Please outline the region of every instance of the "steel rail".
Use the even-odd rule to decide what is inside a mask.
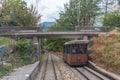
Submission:
[[[48,54],[47,57],[45,64],[44,72],[40,80],[45,80],[46,71],[48,59]]]
[[[89,80],[89,78],[79,70],[76,68],[74,69],[77,71],[88,80]]]
[[[55,80],[58,80],[57,77],[55,69],[55,65],[53,61],[52,54],[50,54],[53,67],[54,72]]]
[[[62,80],[66,80],[62,77],[62,73],[59,67],[58,66],[57,62],[55,65],[58,69],[60,73]],[[51,54],[58,57],[59,59],[59,56],[54,54]],[[54,62],[55,62],[55,61],[54,60]]]
[[[89,72],[97,77],[101,80],[103,80],[103,78],[102,78],[93,72],[84,67],[83,68]]]

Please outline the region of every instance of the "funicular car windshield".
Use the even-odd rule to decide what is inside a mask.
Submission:
[[[66,42],[64,45],[64,52],[68,54],[86,54],[87,52],[87,45],[88,41],[80,40],[76,40],[74,41]]]
[[[73,54],[85,54],[87,49],[87,45],[85,44],[71,44],[70,49],[70,53]]]

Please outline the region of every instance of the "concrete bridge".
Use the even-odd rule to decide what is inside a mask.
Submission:
[[[40,32],[40,27],[23,27],[15,26],[13,27],[0,27],[0,36],[3,37],[12,37],[27,38],[31,38],[35,37],[42,38],[76,38],[76,37],[78,38],[82,36],[86,36],[91,37],[96,36],[101,32],[105,32],[103,33],[111,31],[113,28],[105,27],[80,27],[80,30],[77,32],[71,31],[73,32]]]
[[[81,36],[85,36],[92,37],[96,36],[101,32],[26,32],[28,33],[22,32],[24,33],[19,32],[18,33],[4,34],[5,33],[1,34],[0,35],[2,37],[10,37],[23,38],[31,38],[35,37],[42,38],[80,38]]]
[[[27,27],[14,26],[9,27],[11,26],[7,27],[0,27],[0,33],[7,32],[13,32],[24,31],[22,30],[27,31],[29,30],[30,31],[35,31],[40,32],[41,28],[42,27],[29,27],[25,26]],[[85,27],[80,27],[78,31],[78,32],[85,31],[96,31],[103,32],[107,32],[115,28],[105,27],[101,27],[87,26],[83,26]],[[71,30],[74,31],[76,30]]]
[[[81,38],[81,35],[83,39],[87,39],[98,35],[100,32],[104,32],[105,33],[110,31],[111,29],[112,31],[112,28],[108,28],[104,27],[106,28],[94,27],[80,27],[82,28],[78,31],[80,32],[72,32],[74,31],[70,32],[40,32],[39,33],[40,29],[36,27],[1,27],[0,30],[0,37],[4,37],[19,38],[28,38],[33,40],[33,42],[36,46],[37,51],[36,53],[38,56],[37,55],[38,59],[37,57],[38,61],[40,58],[41,48],[41,40],[39,39],[44,38]]]

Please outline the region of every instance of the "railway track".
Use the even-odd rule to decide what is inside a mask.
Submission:
[[[64,63],[61,56],[53,55],[55,54],[48,53],[47,57],[46,58],[41,67],[40,71],[39,71],[37,76],[35,80],[117,80],[109,76],[104,75],[106,74],[101,73],[93,68],[88,66],[76,67],[71,67]]]
[[[89,66],[84,66],[75,68],[73,67],[72,69],[70,66],[70,70],[71,70],[80,78],[78,79],[85,80],[120,80],[120,79],[117,79],[113,77],[108,74],[105,73],[98,70],[93,67]],[[61,58],[63,57],[59,55],[58,57]],[[77,72],[76,73],[76,71],[77,71]]]
[[[110,79],[104,75],[98,72],[97,72],[90,68],[85,66],[86,67],[83,67],[75,68],[77,72],[78,71],[82,76],[85,76],[83,77],[87,80],[111,80],[111,79]],[[112,80],[115,80],[113,78]]]
[[[58,61],[52,53],[52,57],[51,55],[53,64],[55,71],[54,69],[56,76],[56,80],[64,80],[62,77],[61,71],[60,70],[58,66],[59,61],[58,63]],[[54,56],[54,61],[53,59]]]
[[[52,57],[52,54],[48,53],[46,60],[44,61],[40,70],[38,73],[38,74],[35,80],[64,80],[61,78],[61,74],[59,68],[58,70],[58,66],[55,59]]]

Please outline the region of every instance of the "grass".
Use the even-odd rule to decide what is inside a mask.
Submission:
[[[11,39],[3,37],[0,37],[0,45],[9,45],[11,41]]]
[[[9,73],[10,69],[10,67],[4,66],[2,65],[4,64],[0,64],[0,77],[3,76],[7,75]]]
[[[120,67],[119,69],[120,63],[120,40],[119,42],[120,38],[120,35],[118,34],[114,34],[115,32],[113,33],[112,31],[112,35],[110,32],[108,35],[102,34],[98,35],[100,36],[96,38],[93,38],[92,42],[93,41],[92,45],[90,45],[89,50],[91,53],[90,55],[95,63],[102,67],[111,71],[119,75],[120,75]]]
[[[41,54],[40,58],[42,62],[45,60],[46,56],[45,54]]]
[[[3,76],[7,75],[10,71],[12,67],[10,65],[8,66],[9,65],[4,66],[1,61],[0,63],[0,77]],[[11,41],[11,39],[2,37],[0,37],[0,46],[5,45],[6,45],[6,48],[9,48],[9,45]]]

